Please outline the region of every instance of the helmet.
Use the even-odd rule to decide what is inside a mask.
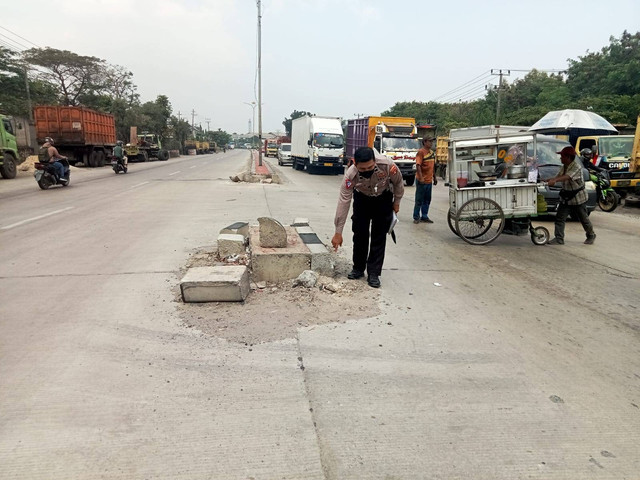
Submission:
[[[50,137],[45,137],[44,142],[47,143],[51,144],[52,145],[54,144],[54,140]]]
[[[121,146],[123,146],[123,142],[122,141],[118,141],[117,140],[116,145]]]
[[[580,155],[584,158],[591,159],[592,157],[592,150],[589,148],[585,148],[580,151]]]

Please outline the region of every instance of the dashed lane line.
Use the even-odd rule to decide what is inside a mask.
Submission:
[[[62,209],[54,211],[38,216],[23,220],[7,226],[0,227],[0,230],[7,230],[18,226],[45,218],[54,215],[55,215],[72,209],[76,207],[67,207]]]
[[[168,175],[168,176],[172,176],[177,174],[181,172],[179,171],[175,171],[177,172],[174,172]]]

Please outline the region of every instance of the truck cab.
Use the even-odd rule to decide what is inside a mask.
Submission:
[[[292,167],[297,170],[306,170],[310,173],[329,172],[340,174],[344,171],[343,163],[344,155],[344,137],[340,118],[334,117],[305,116],[294,119],[292,123],[291,148]]]
[[[409,187],[414,184],[416,172],[416,167],[415,158],[418,151],[421,147],[421,143],[418,137],[415,125],[399,125],[397,126],[380,122],[375,127],[375,135],[373,148],[381,154],[386,156],[393,160],[400,170],[405,181]]]
[[[0,175],[6,179],[14,179],[17,173],[18,155],[18,148],[14,129],[11,120],[7,116],[0,115]]]
[[[270,157],[277,157],[278,149],[278,143],[275,141],[267,141],[266,148],[265,156]]]
[[[593,153],[592,161],[596,166],[610,170],[621,170],[625,171],[629,169],[634,139],[634,135],[611,135],[609,136],[583,136],[578,138],[576,142],[576,150],[578,153],[587,148],[591,149]]]

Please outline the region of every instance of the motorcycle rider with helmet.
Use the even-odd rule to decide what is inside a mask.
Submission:
[[[127,166],[127,158],[124,154],[123,143],[122,141],[118,140],[115,147],[114,146],[113,154],[116,159],[116,161],[124,167],[124,168],[126,172]]]
[[[51,163],[55,169],[56,179],[64,183],[68,183],[68,180],[64,178],[65,168],[63,164],[57,160],[66,159],[68,158],[60,155],[58,151],[54,146],[54,140],[50,137],[46,137],[45,142],[40,149],[38,156],[40,163]]]

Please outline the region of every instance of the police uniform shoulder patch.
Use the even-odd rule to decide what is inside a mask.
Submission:
[[[347,189],[351,188],[353,184],[352,183],[352,182],[348,177],[345,181],[345,185]]]
[[[390,169],[390,173],[391,175],[395,175],[396,174],[398,170],[396,165],[394,164],[393,164]]]

